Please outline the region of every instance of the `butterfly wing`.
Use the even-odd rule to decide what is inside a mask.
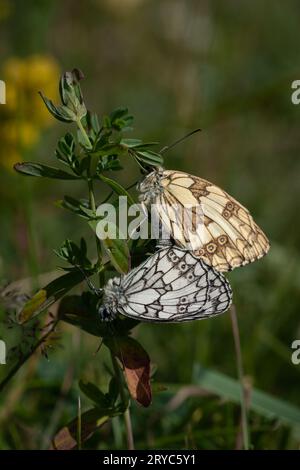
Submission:
[[[161,176],[162,194],[157,197],[156,204],[157,215],[179,246],[190,248],[190,242],[192,241],[193,250],[195,255],[214,267],[219,271],[227,271],[254,261],[265,255],[269,249],[269,241],[263,232],[254,221],[248,210],[237,201],[220,188],[203,179],[181,172],[165,170]],[[200,206],[202,217],[202,223],[197,225],[197,230],[191,237],[186,228],[186,223],[183,223],[184,219],[178,220],[176,207],[187,205],[195,207]]]
[[[223,275],[205,264],[202,260],[198,259],[189,252],[178,247],[168,247],[160,250],[150,257],[141,265],[122,278],[122,284],[123,294],[126,300],[118,309],[120,313],[131,318],[154,322],[180,322],[206,318],[223,313],[227,310],[231,302],[232,292],[229,284]]]

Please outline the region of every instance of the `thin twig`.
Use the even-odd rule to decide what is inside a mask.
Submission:
[[[248,377],[244,377],[243,386],[244,384],[244,389],[246,404],[246,410],[250,410],[249,409],[251,402],[252,383],[251,382]],[[236,436],[236,440],[235,447],[236,450],[239,450],[243,448],[243,440],[244,442],[243,435],[243,420],[241,415],[239,425],[239,431]]]
[[[81,431],[82,427],[81,416],[81,399],[79,394],[78,397],[78,413],[77,430],[77,446],[78,450],[81,450],[82,448],[82,444]]]
[[[233,304],[230,309],[230,314],[235,348],[237,364],[237,370],[241,388],[241,417],[243,436],[243,442],[245,450],[249,450],[249,432],[247,412],[247,391],[245,387],[244,380],[244,375],[242,357],[241,350],[240,337],[238,323],[235,306]]]

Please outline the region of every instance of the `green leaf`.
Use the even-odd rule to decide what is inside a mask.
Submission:
[[[22,310],[19,316],[20,323],[24,323],[34,316],[39,314],[46,309],[47,309],[66,294],[70,290],[74,287],[82,282],[85,278],[83,274],[77,269],[56,279],[37,292],[25,305]]]
[[[135,202],[129,192],[118,183],[116,181],[109,178],[100,174],[99,173],[99,178],[111,188],[114,192],[120,196],[126,196],[128,200],[128,204],[129,202],[131,205],[135,204]]]
[[[94,157],[106,156],[117,155],[124,153],[124,149],[118,144],[120,143],[111,142],[113,143],[108,143],[102,146],[101,147],[97,146],[97,150],[90,154]]]
[[[77,158],[74,153],[75,151],[75,140],[72,134],[71,133],[67,133],[63,138],[59,139],[55,153],[56,156],[59,160],[68,165],[74,170],[78,170],[79,162]]]
[[[92,147],[89,134],[86,139],[86,137],[83,133],[81,129],[78,129],[77,132],[77,138],[78,142],[82,148],[83,147],[86,150],[90,151]],[[78,123],[78,120],[75,121]]]
[[[130,269],[130,253],[127,242],[126,240],[118,238],[118,234],[116,239],[106,238],[102,240],[103,245],[109,257],[112,264],[118,272],[122,274],[127,273]],[[113,225],[109,221],[108,224]]]
[[[100,408],[109,408],[110,406],[110,402],[107,398],[106,394],[105,394],[99,390],[97,386],[89,382],[79,381],[79,386],[81,391]]]
[[[66,114],[64,109],[60,106],[55,106],[53,102],[46,97],[44,96],[42,92],[39,92],[39,93],[45,104],[49,112],[58,120],[64,122],[69,123],[75,121],[71,117]]]
[[[110,114],[110,116],[105,118],[104,123],[105,127],[114,129],[118,131],[124,131],[129,129],[129,127],[133,120],[133,116],[129,115],[128,113],[128,109],[126,108],[122,108],[122,107],[117,109]]]
[[[111,122],[113,122],[117,119],[121,119],[119,118],[124,117],[128,114],[128,108],[124,107],[119,107],[110,113],[110,118]]]
[[[133,148],[134,148],[142,144],[142,140],[138,139],[122,139],[120,143],[126,147]]]
[[[251,392],[251,396],[250,409],[270,419],[277,419],[283,423],[291,426],[295,435],[300,439],[300,410],[299,408],[280,399],[272,396],[264,392],[254,388]],[[241,386],[238,381],[221,373],[208,369],[203,368],[197,363],[194,372],[194,382],[206,390],[236,403],[240,403]]]
[[[159,142],[143,142],[142,140],[138,139],[122,139],[120,143],[121,145],[129,148],[133,148],[136,150],[145,150],[150,147],[155,146],[159,144]]]
[[[141,161],[147,164],[147,165],[156,166],[163,165],[164,160],[163,159],[162,155],[159,154],[150,150],[146,151],[135,150],[134,152],[134,156]]]
[[[111,126],[111,122],[110,117],[105,115],[102,120],[103,122],[103,127],[106,128],[110,128]]]
[[[89,113],[90,120],[90,124],[96,136],[100,131],[100,126],[97,114],[95,113]]]
[[[91,270],[92,264],[87,256],[87,246],[85,240],[81,237],[80,245],[79,247],[76,243],[69,239],[65,240],[63,244],[59,249],[54,251],[60,258],[66,261],[73,266],[81,266],[82,268]]]
[[[83,73],[78,69],[74,68],[71,72],[68,71],[63,74],[60,81],[60,85],[59,89],[61,98],[63,104],[62,108],[66,110],[65,112],[73,116],[74,121],[82,119],[86,115],[87,111],[84,103],[79,81],[83,79],[84,77]]]
[[[97,173],[98,175],[104,171],[113,171],[122,170],[123,168],[120,163],[119,158],[115,155],[106,155],[101,158],[101,159],[98,164]]]
[[[76,99],[81,105],[83,102],[83,98],[80,86],[79,81],[83,79],[84,75],[80,69],[74,68],[71,72],[69,71],[65,72],[61,77],[59,85],[59,90],[62,103],[67,106],[71,100],[72,105]]]
[[[56,206],[62,208],[71,212],[79,216],[89,220],[93,217],[93,211],[87,207],[86,203],[82,200],[76,200],[76,199],[69,196],[65,196],[63,200],[56,201]]]
[[[23,323],[27,321],[34,316],[35,313],[41,309],[43,305],[47,302],[47,290],[45,289],[41,289],[32,297],[27,301],[22,310],[19,317],[19,322]]]
[[[39,92],[49,112],[57,119],[63,122],[75,122],[81,119],[85,116],[87,111],[83,99],[80,87],[79,82],[83,77],[82,71],[73,68],[72,72],[65,72],[62,76],[60,80],[59,90],[62,103],[62,106],[56,106],[51,100],[44,96],[42,92]]]
[[[14,169],[18,172],[28,176],[43,177],[55,179],[66,180],[75,180],[82,179],[78,176],[76,176],[59,169],[45,165],[31,162],[26,162],[22,163],[18,163],[14,165]]]

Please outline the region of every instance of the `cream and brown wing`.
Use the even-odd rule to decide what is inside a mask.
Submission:
[[[184,226],[176,221],[176,213],[169,207],[174,203],[196,205],[200,203],[203,216],[203,222],[197,230],[196,238],[197,246],[193,253],[220,271],[228,271],[256,260],[265,255],[269,249],[269,241],[263,232],[254,221],[248,210],[237,201],[220,188],[205,180],[182,172],[165,170],[161,180],[164,190],[159,203],[159,215],[162,220],[171,219],[171,232],[174,239],[179,245],[187,247],[188,244]]]

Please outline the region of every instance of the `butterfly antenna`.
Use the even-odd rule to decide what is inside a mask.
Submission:
[[[101,288],[96,288],[94,284],[92,283],[86,273],[80,266],[76,265],[76,266],[84,276],[88,286],[93,293],[98,296],[102,293],[103,289]]]
[[[159,153],[161,154],[164,153],[191,136],[197,133],[202,131],[201,127],[196,129],[190,132],[184,136],[173,143],[162,148]]]
[[[96,350],[93,354],[94,357],[100,350],[103,344],[103,340],[102,338],[99,344],[99,345]]]

